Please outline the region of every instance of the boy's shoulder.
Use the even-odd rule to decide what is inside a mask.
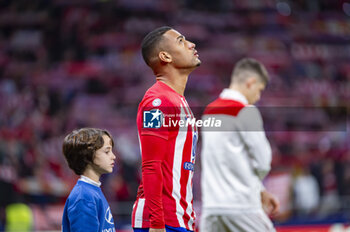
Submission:
[[[92,185],[79,180],[74,187],[71,192],[68,198],[68,199],[71,203],[80,201],[81,200],[88,202],[95,202],[99,195],[99,188]]]

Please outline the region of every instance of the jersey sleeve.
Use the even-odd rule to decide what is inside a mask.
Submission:
[[[141,136],[142,165],[142,176],[144,188],[145,203],[149,210],[150,216],[150,220],[151,228],[164,228],[165,226],[163,206],[162,197],[163,183],[163,179],[162,164],[165,157],[166,152],[167,148],[167,140],[157,136],[149,135]]]
[[[96,205],[91,202],[82,199],[75,203],[72,207],[68,209],[68,218],[70,226],[70,231],[79,232],[95,232],[99,230],[99,221],[98,219]]]
[[[248,149],[249,154],[251,159],[251,163],[256,173],[261,180],[265,177],[270,170],[271,166],[272,153],[270,145],[268,141],[263,127],[263,123],[261,115],[258,109],[254,106],[248,106],[241,110],[238,116],[240,126],[239,131],[242,139]]]

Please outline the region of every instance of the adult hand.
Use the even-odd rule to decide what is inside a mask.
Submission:
[[[274,195],[270,193],[265,190],[261,192],[261,200],[263,207],[264,211],[269,215],[276,215],[279,211],[280,205],[279,201]]]
[[[149,231],[150,232],[166,232],[165,228],[161,229],[150,228]]]

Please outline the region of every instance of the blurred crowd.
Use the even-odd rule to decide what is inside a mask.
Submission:
[[[350,98],[350,4],[345,1],[321,0],[317,1],[233,0],[186,0],[172,1],[150,0],[30,0],[1,0],[0,5],[0,190],[0,230],[5,220],[4,207],[13,202],[22,202],[42,206],[62,204],[77,178],[67,166],[60,149],[64,136],[74,129],[82,127],[96,127],[108,129],[116,140],[115,150],[118,156],[118,162],[113,174],[104,177],[103,189],[108,199],[116,209],[124,202],[132,202],[135,198],[140,178],[140,156],[135,119],[138,105],[145,91],[154,83],[155,79],[150,69],[144,64],[140,51],[140,43],[145,34],[156,27],[164,25],[173,26],[195,44],[203,64],[190,76],[185,95],[191,106],[197,109],[196,116],[200,117],[202,108],[216,98],[223,88],[227,87],[233,66],[238,59],[248,56],[256,58],[268,67],[271,80],[259,103],[273,150],[272,171],[265,184],[273,192],[278,195],[282,203],[282,215],[275,220],[283,222],[299,216],[310,218],[334,215],[350,218],[350,138],[347,112]],[[200,150],[199,150],[194,184],[195,198],[199,201]],[[284,112],[278,107],[290,109]]]

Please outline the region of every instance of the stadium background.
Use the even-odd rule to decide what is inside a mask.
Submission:
[[[185,95],[191,107],[203,107],[218,96],[222,88],[227,87],[233,64],[241,57],[250,56],[258,59],[267,66],[272,80],[258,105],[269,108],[280,107],[348,107],[350,98],[350,3],[342,0],[281,1],[269,0],[190,0],[172,1],[150,0],[12,0],[0,0],[0,231],[12,227],[24,227],[31,224],[34,231],[47,231],[60,230],[61,218],[64,202],[77,177],[68,169],[61,153],[62,137],[73,129],[81,127],[100,127],[110,130],[116,141],[117,166],[112,174],[104,176],[102,188],[111,205],[118,231],[129,231],[130,214],[140,178],[140,155],[135,120],[137,107],[145,91],[155,81],[152,73],[143,62],[140,52],[140,44],[144,35],[155,27],[163,25],[173,26],[197,45],[202,65],[190,75]],[[280,231],[343,231],[343,225],[348,226],[350,218],[350,137],[346,123],[327,119],[323,110],[317,110],[311,114],[265,115],[265,126],[272,129],[267,132],[273,151],[272,171],[265,181],[266,188],[278,196],[281,202],[281,214],[273,219]],[[194,182],[195,208],[200,219],[200,151],[198,151]],[[303,129],[294,130],[296,124],[312,125],[311,129]]]

